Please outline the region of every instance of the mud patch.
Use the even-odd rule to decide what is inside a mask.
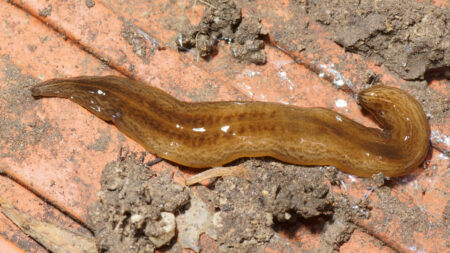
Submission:
[[[151,252],[155,249],[169,243],[175,235],[175,214],[190,201],[189,189],[173,182],[171,176],[167,174],[155,175],[151,170],[136,162],[135,157],[131,156],[121,161],[109,163],[103,170],[101,181],[101,190],[98,194],[99,200],[90,206],[88,212],[88,225],[95,233],[97,247],[100,252]]]
[[[366,204],[357,203],[341,195],[333,195],[329,190],[329,186],[323,172],[313,167],[302,167],[290,165],[283,165],[277,162],[266,162],[258,160],[250,160],[244,164],[247,173],[244,177],[230,177],[217,181],[212,192],[212,201],[216,210],[214,217],[214,222],[217,234],[217,240],[223,252],[243,252],[254,251],[255,248],[263,250],[268,244],[279,238],[277,231],[281,228],[286,228],[297,222],[309,222],[322,224],[321,235],[322,245],[324,252],[336,249],[349,239],[355,227],[351,221],[368,216]]]
[[[426,74],[430,72],[434,73],[439,72],[441,76],[450,79],[450,26],[450,10],[443,9],[426,3],[404,0],[399,1],[395,0],[374,1],[366,0],[336,1],[329,0],[323,1],[312,1],[294,0],[294,3],[304,6],[307,12],[317,21],[325,25],[332,35],[332,39],[347,50],[371,57],[391,70],[404,79],[409,80],[424,79]]]
[[[259,19],[255,17],[242,17],[240,8],[237,8],[236,3],[232,0],[213,0],[205,2],[206,8],[200,24],[194,26],[189,25],[180,32],[176,40],[176,44],[180,50],[195,49],[200,57],[207,58],[217,53],[217,43],[222,40],[230,44],[230,49],[233,57],[242,61],[258,64],[264,64],[266,61],[266,55],[264,51],[264,44],[262,37],[267,33],[260,23]]]
[[[166,173],[157,176],[149,169],[145,167],[132,155],[127,158],[108,164],[103,171],[101,182],[102,188],[99,194],[99,200],[89,207],[88,225],[95,233],[97,246],[100,252],[151,252],[155,249],[172,241],[165,249],[178,251],[182,248],[191,248],[198,252],[202,249],[197,243],[200,234],[205,233],[218,242],[219,252],[245,252],[263,250],[271,245],[286,245],[289,239],[282,235],[283,231],[288,230],[300,223],[304,226],[313,227],[320,235],[322,252],[331,252],[338,249],[344,242],[348,241],[355,227],[354,221],[368,217],[369,211],[365,202],[354,200],[346,196],[330,192],[330,183],[322,170],[315,167],[303,167],[283,164],[276,162],[250,159],[239,165],[245,168],[243,174],[238,177],[232,176],[216,180],[209,188],[197,186],[194,191],[172,182],[171,176]],[[176,230],[178,240],[171,240],[175,235]]]

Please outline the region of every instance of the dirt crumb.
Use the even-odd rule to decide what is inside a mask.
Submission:
[[[339,1],[332,0],[320,1],[305,1],[294,0],[295,3],[305,6],[306,11],[317,21],[327,26],[332,35],[332,39],[347,50],[375,58],[375,60],[381,63],[404,79],[409,80],[424,79],[428,72],[438,72],[446,78],[450,78],[450,26],[450,10],[436,7],[428,3],[413,2],[406,0],[385,0],[381,1],[361,0]]]
[[[39,16],[46,18],[47,17],[51,15],[52,9],[52,5],[49,5],[43,9],[39,9]]]
[[[333,209],[333,216],[326,220],[320,236],[322,243],[322,248],[320,252],[338,252],[341,245],[342,245],[350,239],[352,234],[356,228],[355,221],[369,218],[370,214],[369,202],[365,199],[357,200],[352,199],[345,195],[338,194],[334,196]]]
[[[373,181],[374,182],[376,187],[380,187],[384,185],[386,183],[384,174],[380,172],[380,173],[375,174],[371,177]]]
[[[157,248],[168,243],[175,235],[175,214],[189,202],[190,196],[187,188],[173,182],[169,174],[155,175],[152,171],[136,161],[135,157],[131,156],[123,160],[107,164],[103,171],[101,181],[101,190],[98,194],[99,200],[90,206],[88,212],[88,224],[95,233],[97,247],[100,252],[153,252]]]
[[[95,1],[93,0],[86,0],[85,3],[85,5],[89,8],[91,8],[95,6]]]
[[[133,51],[146,65],[149,62],[148,57],[154,53],[155,49],[161,49],[159,43],[152,37],[142,29],[136,26],[130,22],[124,22],[121,29],[121,35],[133,49]]]
[[[243,19],[238,28],[235,34],[235,39],[230,48],[234,57],[242,61],[251,62],[257,64],[264,64],[266,61],[266,55],[264,51],[264,44],[263,40],[259,39],[262,33],[263,29],[258,18],[254,17],[248,17]]]
[[[190,25],[180,32],[176,40],[177,45],[180,50],[192,49],[193,48],[197,50],[199,56],[206,58],[212,55],[216,54],[217,44],[219,41],[223,40],[230,44],[232,56],[242,61],[258,64],[264,64],[266,61],[266,55],[264,51],[264,43],[261,36],[268,34],[260,23],[259,19],[255,17],[242,17],[240,8],[237,8],[236,3],[232,0],[211,0],[206,4],[206,8],[202,19],[199,24],[194,26]]]

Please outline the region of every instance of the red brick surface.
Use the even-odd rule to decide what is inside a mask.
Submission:
[[[8,176],[0,177],[0,197],[8,199],[20,209],[38,218],[46,218],[87,233],[69,217],[85,222],[87,206],[96,198],[102,168],[109,162],[116,159],[122,146],[140,152],[144,149],[128,138],[124,138],[116,128],[105,123],[70,101],[58,99],[44,99],[30,102],[25,106],[10,107],[13,96],[18,93],[31,94],[20,84],[27,80],[31,83],[55,77],[66,77],[82,75],[125,75],[163,89],[179,99],[190,101],[213,100],[253,100],[282,102],[303,106],[321,106],[334,109],[367,125],[373,125],[372,121],[361,114],[352,96],[344,91],[336,89],[331,83],[304,65],[295,64],[290,57],[273,47],[267,46],[267,64],[260,66],[238,63],[230,57],[225,45],[221,44],[218,55],[209,61],[197,61],[194,54],[178,52],[169,46],[176,33],[164,27],[162,20],[169,16],[186,16],[194,23],[200,20],[204,8],[200,5],[189,8],[184,1],[96,1],[94,8],[88,8],[83,1],[30,0],[26,1],[10,1],[0,0],[0,81],[0,110],[1,120],[9,124],[22,124],[25,132],[34,131],[33,127],[45,125],[42,141],[28,141],[25,136],[12,133],[8,136],[0,135],[4,144],[0,149],[0,167]],[[414,231],[412,237],[405,237],[414,227],[398,219],[397,213],[381,205],[376,195],[370,196],[374,207],[370,220],[362,221],[350,240],[342,246],[341,252],[357,252],[363,248],[368,252],[391,252],[395,250],[413,252],[444,252],[448,250],[448,235],[445,210],[449,201],[449,159],[434,148],[427,169],[419,169],[409,176],[393,180],[392,198],[429,224],[427,231]],[[322,27],[312,22],[310,27],[320,50],[314,53],[296,53],[299,57],[315,64],[325,64],[341,74],[344,79],[352,84],[363,83],[362,75],[367,69],[382,75],[382,83],[399,87],[405,82],[365,57],[346,52],[327,38],[327,34]],[[165,50],[158,50],[150,40],[148,46],[155,49],[145,62],[135,54],[120,33],[125,20],[129,20],[163,45],[167,45]],[[43,248],[23,234],[6,218],[0,213],[0,248],[9,247],[10,252],[19,252],[9,241],[28,252],[46,252]],[[319,242],[316,235],[300,230],[292,240],[292,245],[267,248],[267,252],[283,252],[289,250],[317,250]],[[287,19],[291,16],[285,8],[288,1],[260,1],[258,11],[244,5],[243,13],[272,11]],[[444,121],[430,126],[437,135],[432,145],[448,151],[449,118]],[[367,193],[365,180],[349,176],[345,182],[348,194],[359,199]],[[435,80],[428,87],[448,96],[449,80]],[[155,166],[155,170],[171,168],[179,180],[191,173],[179,170],[175,165],[163,162]],[[269,34],[276,34],[281,28],[269,17],[262,21],[269,30]],[[216,246],[212,240],[203,235],[201,242],[208,252],[213,252]],[[106,140],[105,149],[100,151],[90,148],[100,140]],[[39,10],[52,6],[51,14],[44,18],[39,15]],[[346,100],[348,107],[336,108],[336,99]],[[436,5],[448,7],[448,1],[435,1]],[[10,79],[11,71],[16,71],[14,78]],[[43,198],[55,206],[47,205]]]

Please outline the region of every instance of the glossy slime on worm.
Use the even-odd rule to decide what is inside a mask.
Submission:
[[[222,165],[242,157],[256,157],[269,156],[288,163],[304,165],[333,165],[345,172],[364,177],[381,172],[386,176],[401,176],[407,174],[423,162],[427,154],[429,146],[429,126],[422,108],[414,98],[400,89],[381,85],[374,86],[359,93],[358,100],[361,106],[373,115],[383,129],[378,129],[366,127],[340,114],[325,108],[303,108],[275,103],[257,102],[202,102],[192,103],[180,101],[161,90],[126,78],[111,76],[104,77],[82,77],[49,80],[32,87],[32,96],[37,97],[58,97],[67,98],[77,103],[105,121],[111,122],[121,131],[139,143],[146,149],[160,157],[189,167],[202,168]]]

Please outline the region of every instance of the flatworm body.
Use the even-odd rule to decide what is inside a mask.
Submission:
[[[304,165],[332,165],[347,173],[365,177],[381,172],[386,176],[403,176],[419,166],[425,159],[429,146],[429,126],[424,112],[421,106],[412,96],[400,89],[381,85],[374,86],[358,93],[358,101],[362,107],[372,114],[383,129],[378,129],[366,127],[340,114],[325,108],[303,108],[275,103],[257,102],[202,102],[192,103],[180,101],[159,89],[140,82],[120,77],[111,76],[99,77],[94,76],[51,80],[40,83],[32,88],[32,96],[37,97],[60,97],[69,99],[85,108],[98,117],[113,124],[121,131],[148,150],[158,156],[185,166],[196,168],[204,168],[222,165],[242,157],[256,157],[269,156],[288,163]]]

